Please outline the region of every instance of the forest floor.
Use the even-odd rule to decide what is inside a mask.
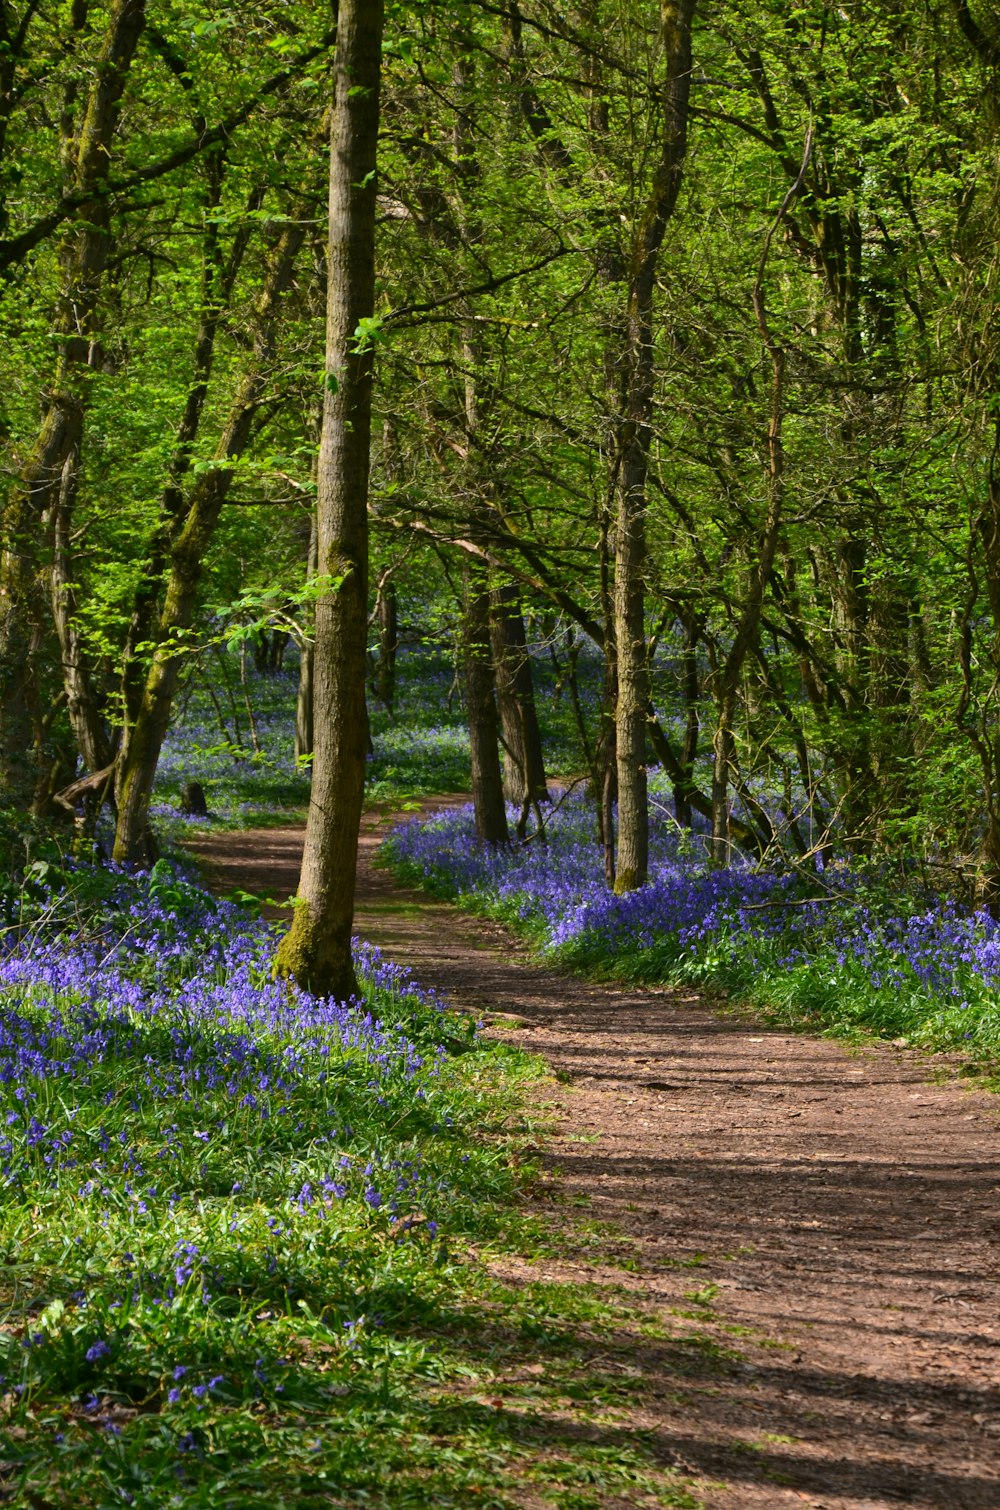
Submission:
[[[529,1190],[531,1205],[568,1240],[542,1256],[503,1262],[504,1278],[608,1285],[634,1314],[663,1322],[662,1338],[580,1331],[596,1371],[633,1384],[626,1427],[646,1433],[661,1460],[695,1481],[703,1504],[713,1510],[885,1510],[902,1505],[948,1510],[1000,1510],[1000,1101],[962,1081],[946,1059],[884,1044],[851,1048],[824,1038],[769,1029],[685,992],[610,988],[546,969],[503,929],[399,886],[373,860],[390,819],[368,815],[362,834],[356,931],[524,1049],[543,1056],[553,1072],[535,1091],[540,1178]],[[296,887],[302,830],[276,829],[202,835],[189,842],[215,888],[287,897]],[[491,1405],[503,1409],[503,1377],[491,1381]],[[612,1427],[580,1426],[590,1443]],[[544,1504],[526,1485],[523,1510]],[[607,1510],[632,1503],[615,1496]]]

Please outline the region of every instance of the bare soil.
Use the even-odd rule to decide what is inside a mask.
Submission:
[[[664,1318],[662,1344],[640,1335],[592,1338],[593,1366],[636,1382],[628,1426],[648,1431],[662,1461],[691,1474],[712,1510],[885,1510],[902,1505],[948,1510],[1000,1510],[1000,1119],[1000,1101],[964,1083],[941,1061],[883,1044],[854,1050],[822,1038],[779,1031],[724,1013],[689,992],[611,989],[544,969],[505,931],[398,886],[372,863],[388,819],[370,816],[365,822],[359,870],[358,931],[519,1045],[544,1056],[554,1072],[539,1093],[541,1179],[531,1199],[557,1227],[573,1227],[572,1260],[544,1260],[546,1277],[620,1285],[638,1314]],[[206,835],[190,842],[216,887],[288,896],[296,887],[302,832],[292,829]],[[525,1279],[540,1277],[534,1261],[523,1265]]]

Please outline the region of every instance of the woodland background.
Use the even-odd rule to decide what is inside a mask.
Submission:
[[[996,1078],[1000,1031],[1000,5],[991,0],[736,5],[728,0],[399,0],[380,1],[0,0],[0,1500],[12,1503],[273,1510],[342,1504],[595,1510],[882,1495],[946,1507],[995,1504],[990,1294],[979,1293],[994,1239],[994,1127],[948,1070]],[[491,935],[393,879],[502,922]],[[288,909],[261,916],[259,877]]]
[[[678,821],[706,820],[718,865],[738,850],[791,857],[905,848],[993,907],[1000,892],[1000,482],[997,477],[997,150],[995,15],[988,4],[694,6],[592,3],[390,5],[386,27],[380,155],[377,314],[358,338],[376,350],[372,616],[375,696],[390,704],[397,641],[446,643],[465,665],[481,835],[500,838],[492,687],[498,681],[509,798],[539,789],[523,640],[557,661],[567,688],[582,656],[603,666],[601,695],[578,700],[579,768],[591,774],[608,875],[624,890],[644,880],[644,768],[655,760],[671,778]],[[211,668],[228,633],[292,635],[308,682],[310,603],[323,588],[308,555],[322,391],[327,87],[334,19],[323,7],[110,4],[0,6],[4,501],[0,628],[0,772],[9,813],[59,814],[82,797],[119,799],[118,858],[148,854],[147,802],[176,692]],[[305,685],[299,749],[310,746]]]

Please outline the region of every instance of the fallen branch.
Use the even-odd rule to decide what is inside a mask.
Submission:
[[[112,763],[99,771],[80,778],[53,795],[52,799],[72,815],[76,804],[81,798],[104,791],[114,773],[116,762]]]

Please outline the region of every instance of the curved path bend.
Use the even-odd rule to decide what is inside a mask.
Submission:
[[[632,1348],[610,1360],[602,1339],[593,1339],[594,1359],[638,1381],[629,1425],[647,1432],[663,1458],[697,1479],[712,1510],[893,1510],[1000,1510],[1000,1103],[915,1052],[881,1045],[863,1051],[722,1016],[688,992],[605,988],[543,969],[503,930],[401,887],[372,863],[387,820],[369,816],[361,838],[357,930],[461,1006],[486,1014],[494,1030],[546,1058],[556,1077],[538,1093],[546,1122],[538,1203],[556,1223],[611,1222],[618,1237],[595,1237],[593,1265],[578,1240],[574,1262],[544,1261],[547,1277],[606,1281],[626,1288],[636,1309],[686,1333],[678,1347],[636,1336]],[[200,836],[190,842],[216,887],[285,897],[296,887],[303,831],[280,829]],[[524,1278],[539,1278],[538,1265],[523,1265]],[[729,1358],[719,1367],[720,1338]]]

